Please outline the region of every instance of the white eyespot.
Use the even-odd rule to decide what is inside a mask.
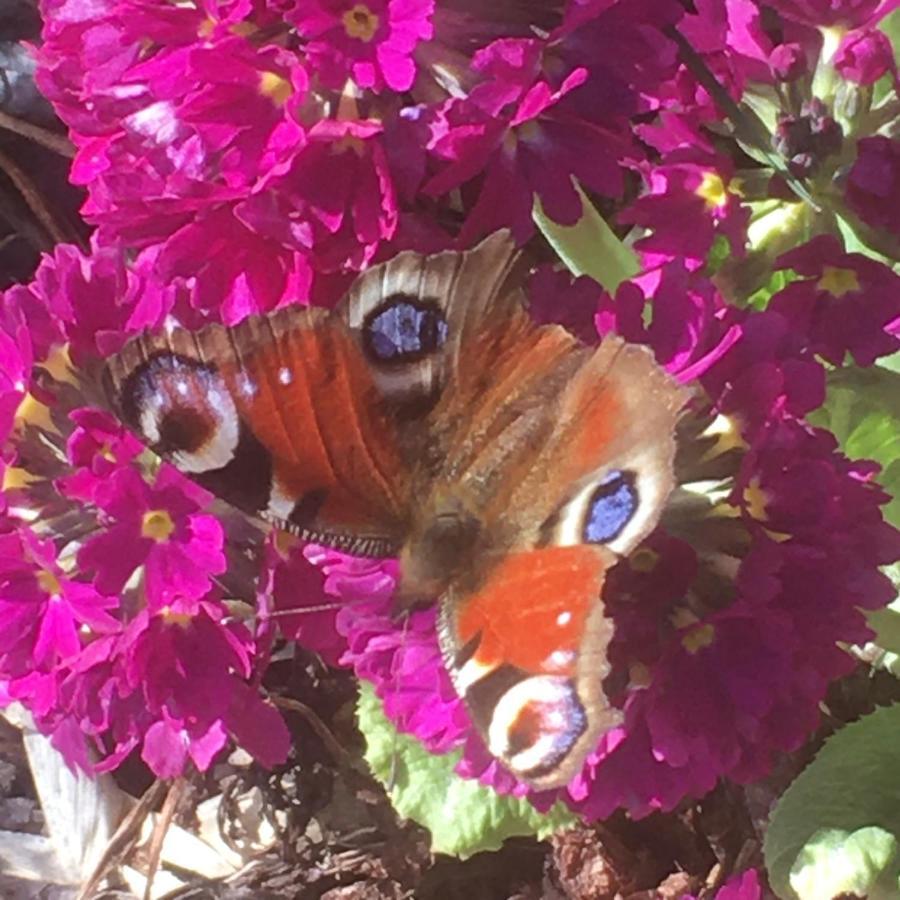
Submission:
[[[218,374],[201,364],[178,356],[162,355],[152,359],[133,379],[130,400],[137,412],[137,424],[147,442],[155,447],[183,471],[196,474],[222,468],[232,460],[239,441],[240,423],[234,402],[226,386]]]
[[[211,409],[221,418],[231,413],[234,409],[234,404],[230,394],[219,382],[213,382],[208,388],[206,394],[206,401]]]
[[[161,436],[158,425],[160,417],[168,402],[162,391],[157,389],[144,396],[140,417],[140,429],[148,443],[153,444],[157,443]]]
[[[217,402],[215,408],[212,404],[204,410],[209,418],[209,433],[205,441],[194,450],[176,450],[171,453],[173,463],[185,472],[200,473],[222,468],[228,464],[234,456],[239,440],[240,423],[234,403],[227,391],[221,389],[216,392]]]
[[[554,530],[554,540],[559,544],[568,546],[586,543],[600,543],[619,555],[627,555],[647,536],[654,526],[671,486],[667,471],[661,466],[652,452],[634,454],[629,458],[627,468],[609,467],[581,486],[570,500],[559,509]]]
[[[569,611],[563,611],[558,614],[556,620],[556,624],[560,627],[564,627],[570,623],[572,618],[572,613]]]
[[[286,367],[281,367],[278,372],[278,380],[281,385],[289,385],[293,380],[293,375],[290,369]]]
[[[152,444],[156,444],[160,439],[160,433],[157,425],[158,415],[158,409],[155,409],[148,405],[144,408],[140,414],[140,430],[147,443]]]
[[[517,775],[528,778],[558,765],[570,751],[586,727],[586,717],[573,685],[568,678],[543,675],[523,679],[506,691],[495,706],[488,732],[488,743],[491,753],[501,759]]]

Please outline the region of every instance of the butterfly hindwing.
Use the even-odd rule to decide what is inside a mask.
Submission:
[[[614,630],[599,599],[607,570],[619,557],[632,551],[656,525],[673,482],[676,422],[687,395],[658,365],[648,351],[612,336],[595,351],[570,348],[555,366],[564,368],[546,428],[529,425],[534,407],[527,396],[518,398],[516,419],[504,395],[484,398],[481,414],[489,422],[491,407],[500,421],[493,430],[511,435],[516,429],[529,436],[506,461],[504,475],[495,487],[483,474],[476,481],[484,490],[467,489],[468,514],[481,523],[484,554],[451,574],[442,610],[441,641],[448,668],[491,752],[521,779],[538,788],[559,787],[573,778],[600,737],[621,720],[621,713],[607,701],[601,685],[609,670],[606,652]],[[477,453],[464,467],[469,472],[487,468]],[[552,383],[556,369],[550,365],[544,377]]]
[[[606,652],[613,633],[613,623],[604,616],[599,594],[614,556],[600,546],[543,547],[504,555],[488,572],[483,584],[460,596],[451,587],[442,609],[440,634],[445,660],[457,690],[462,694],[490,752],[504,763],[516,776],[537,788],[553,788],[567,783],[580,769],[586,754],[597,745],[599,736],[621,722],[621,712],[606,701],[602,682],[610,671]]]

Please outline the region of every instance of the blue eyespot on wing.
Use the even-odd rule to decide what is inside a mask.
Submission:
[[[401,364],[417,361],[441,349],[447,341],[448,325],[441,310],[436,305],[404,297],[394,297],[375,309],[367,318],[363,327],[363,338],[367,353],[380,363]]]
[[[585,518],[583,540],[588,543],[609,543],[621,534],[636,512],[638,504],[638,496],[633,474],[615,470],[607,474],[594,491],[588,502]]]

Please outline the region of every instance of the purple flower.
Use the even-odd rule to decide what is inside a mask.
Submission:
[[[767,0],[768,4],[788,19],[815,27],[840,26],[847,28],[857,28],[878,20],[891,6],[893,0]]]
[[[166,779],[181,774],[190,759],[201,772],[206,770],[230,737],[237,740],[268,767],[286,758],[290,739],[278,713],[244,682],[250,673],[253,643],[245,627],[225,622],[220,607],[202,601],[192,614],[169,612],[156,616],[142,610],[119,634],[95,643],[76,663],[61,688],[67,717],[78,722],[83,733],[97,745],[105,758],[95,767],[99,772],[113,768],[137,746],[142,746],[142,757],[155,774]]]
[[[62,477],[55,482],[60,493],[68,498],[91,503],[103,481],[117,471],[121,466],[134,460],[143,450],[141,443],[110,414],[93,408],[84,408],[72,411],[69,418],[75,426],[66,443],[67,458],[76,471]]]
[[[169,607],[177,611],[190,613],[199,599],[209,591],[212,576],[225,570],[222,527],[214,517],[197,513],[208,501],[208,494],[166,464],[160,471],[153,486],[149,485],[130,467],[121,468],[97,487],[93,499],[108,521],[107,529],[91,538],[79,551],[78,562],[82,570],[95,572],[95,582],[101,591],[119,593],[136,569],[142,567],[148,606],[152,612]]]
[[[598,336],[595,319],[603,290],[591,277],[583,276],[572,280],[567,273],[555,269],[550,265],[543,265],[533,272],[527,284],[528,306],[531,317],[539,324],[558,323],[587,343],[596,343]]]
[[[861,85],[871,85],[888,72],[892,72],[897,78],[897,69],[892,45],[886,34],[876,28],[871,28],[852,32],[844,37],[834,57],[834,66],[843,78]]]
[[[371,260],[381,241],[392,237],[397,225],[397,209],[394,189],[383,146],[382,127],[375,121],[334,121],[325,119],[310,128],[308,145],[299,153],[288,171],[266,183],[263,189],[236,209],[236,216],[261,236],[275,240],[286,246],[309,251],[311,259],[319,270],[360,269]]]
[[[844,253],[838,239],[829,235],[823,235],[781,257],[778,268],[791,268],[804,278],[793,282],[772,298],[769,309],[785,316],[797,333],[806,334],[811,349],[836,365],[842,364],[846,353],[850,353],[858,365],[870,365],[879,357],[900,350],[900,340],[889,328],[900,315],[900,278],[886,266],[862,254]]]
[[[900,225],[898,221],[897,210],[900,203],[900,140],[881,136],[874,136],[859,140],[857,156],[849,175],[846,192],[847,201],[853,210],[868,224],[874,228],[882,229],[895,236],[900,236]]]
[[[581,212],[581,203],[572,181],[573,176],[591,189],[611,197],[620,194],[623,180],[615,161],[631,147],[630,139],[603,124],[587,98],[577,103],[576,96],[587,80],[588,70],[577,66],[551,82],[541,73],[541,46],[536,40],[498,40],[476,54],[472,66],[484,78],[466,98],[448,100],[432,125],[431,152],[447,164],[423,187],[426,195],[437,197],[479,175],[480,189],[461,238],[466,241],[507,224],[521,240],[532,232],[531,215],[534,194],[538,196],[548,216],[564,224],[574,224]]]
[[[686,149],[673,151],[659,163],[647,168],[647,192],[618,216],[621,222],[642,225],[652,233],[636,243],[636,248],[643,253],[647,268],[676,257],[685,260],[691,267],[698,267],[704,263],[716,237],[720,235],[727,240],[731,253],[737,256],[743,256],[750,211],[741,201],[741,188],[731,161],[727,158]]]
[[[669,372],[682,381],[689,381],[704,373],[725,355],[733,352],[732,348],[742,334],[742,327],[728,322],[726,318],[728,311],[721,298],[708,280],[694,275],[682,261],[672,261],[649,275],[621,284],[614,299],[606,295],[601,301],[594,321],[598,334],[617,333],[634,343],[648,343],[653,346],[657,358]]]
[[[412,85],[417,71],[413,54],[419,42],[430,39],[432,35],[431,17],[434,6],[433,0],[314,0],[305,2],[301,0],[285,11],[285,17],[307,41],[304,50],[311,67],[328,87],[340,88],[349,76],[358,86],[379,92],[387,88],[393,91],[407,91]]]
[[[175,231],[162,245],[157,254],[147,260],[148,268],[156,279],[177,283],[188,301],[177,306],[179,321],[197,326],[211,315],[226,324],[233,324],[251,314],[270,311],[291,301],[302,300],[308,296],[312,274],[309,258],[241,221],[236,205],[222,205],[196,217]]]

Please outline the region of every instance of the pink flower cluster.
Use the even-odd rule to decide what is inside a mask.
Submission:
[[[586,817],[664,809],[726,777],[753,780],[812,730],[826,686],[852,664],[836,643],[867,639],[861,608],[882,606],[893,592],[877,568],[900,555],[898,535],[882,521],[875,466],[845,459],[832,436],[803,420],[825,398],[824,363],[867,365],[900,348],[900,277],[875,257],[844,248],[838,216],[884,257],[896,254],[900,151],[868,87],[875,81],[895,90],[896,67],[877,22],[892,4],[871,1],[696,0],[690,13],[677,0],[571,0],[474,4],[469,0],[203,0],[175,5],[157,0],[45,0],[39,79],[78,148],[71,178],[88,190],[83,214],[96,228],[88,254],[64,245],[43,261],[31,284],[7,291],[0,314],[0,466],[7,476],[0,512],[0,676],[6,698],[22,700],[73,761],[111,768],[136,749],[159,776],[177,775],[189,760],[203,770],[231,739],[269,765],[287,755],[287,729],[256,687],[268,661],[268,623],[251,628],[231,616],[222,584],[239,566],[207,495],[169,467],[149,464],[137,442],[60,374],[58,345],[66,341],[73,363],[85,368],[172,314],[191,327],[212,318],[228,323],[293,302],[333,303],[357,271],[404,248],[463,247],[500,226],[535,247],[534,200],[553,222],[573,226],[582,214],[581,189],[621,227],[634,226],[643,270],[611,296],[589,281],[539,267],[529,283],[533,313],[542,320],[564,321],[588,341],[611,332],[651,346],[661,364],[696,391],[698,414],[722,429],[689,435],[684,487],[716,479],[722,491],[689,526],[668,515],[644,548],[613,571],[603,595],[617,626],[611,652],[625,724],[608,734],[561,798]],[[462,751],[458,771],[503,791],[526,792],[487,754],[440,662],[433,610],[417,611],[402,630],[389,615],[397,563],[354,560],[312,546],[267,570],[258,593],[287,610],[338,599],[342,608],[282,619],[283,630],[375,684],[391,720],[435,752]],[[761,109],[766,102],[773,131],[747,153]],[[842,93],[816,95],[826,69]],[[734,138],[723,125],[725,111],[745,132]],[[786,287],[769,290],[773,271],[784,271]],[[760,228],[775,209],[778,229]]]

